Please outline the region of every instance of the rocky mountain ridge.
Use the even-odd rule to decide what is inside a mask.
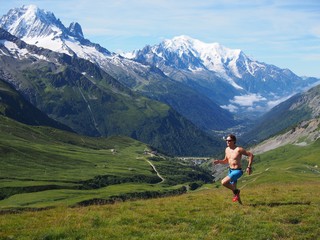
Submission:
[[[78,57],[88,60],[97,65],[119,83],[133,91],[164,103],[170,106],[198,127],[209,132],[224,131],[233,127],[238,127],[248,117],[257,117],[272,107],[295,93],[316,83],[320,79],[312,78],[301,78],[287,69],[281,69],[275,66],[251,60],[239,49],[229,49],[217,43],[205,43],[187,36],[182,36],[166,40],[156,46],[148,46],[125,57],[111,52],[85,38],[79,23],[73,23],[67,28],[52,13],[41,10],[35,6],[31,5],[11,10],[0,19],[0,25],[28,42],[59,53],[68,55],[73,59]],[[18,51],[17,54],[28,56],[28,53],[23,53]],[[31,87],[28,91],[32,91]],[[303,109],[300,113],[304,113]]]
[[[259,154],[289,144],[294,144],[300,146],[304,146],[315,141],[320,138],[320,118],[315,118],[317,119],[313,119],[306,121],[302,122],[295,127],[288,131],[282,134],[275,136],[264,141],[251,149],[255,154]]]
[[[202,94],[215,101],[224,108],[239,115],[243,114],[260,115],[281,101],[311,85],[319,80],[309,78],[305,79],[298,76],[288,69],[281,69],[275,66],[250,59],[239,49],[229,49],[217,43],[205,43],[187,36],[181,36],[165,40],[159,44],[152,46],[147,46],[141,50],[124,55],[144,64],[148,64],[159,68],[169,77],[192,87]]]
[[[153,99],[164,102],[172,107],[178,112],[202,129],[207,131],[216,130],[222,130],[237,124],[232,115],[213,101],[195,91],[193,88],[177,82],[167,77],[162,71],[155,67],[143,64],[123,57],[117,54],[111,52],[97,44],[92,43],[83,37],[81,27],[78,23],[71,24],[69,28],[62,26],[60,21],[55,18],[53,14],[39,9],[33,5],[11,10],[0,21],[0,26],[9,31],[28,43],[32,44],[58,52],[86,59],[100,66],[103,70],[129,88],[146,96]],[[24,22],[23,26],[17,23]],[[76,33],[72,29],[77,29]]]
[[[195,155],[200,154],[209,155],[214,153],[222,143],[218,140],[206,134],[167,105],[147,98],[137,94],[113,78],[96,65],[86,60],[38,47],[34,45],[29,45],[0,28],[0,78],[13,87],[29,102],[53,119],[69,127],[79,134],[91,136],[101,136],[124,135],[146,143],[159,150],[172,155]]]
[[[0,26],[28,43],[70,55],[76,55],[97,64],[112,76],[133,90],[137,91],[157,100],[164,101],[197,125],[203,125],[197,116],[205,113],[197,108],[197,104],[202,104],[210,109],[205,102],[209,102],[216,107],[212,111],[217,118],[221,114],[227,114],[218,108],[223,108],[243,119],[243,114],[255,117],[264,113],[273,106],[314,83],[320,79],[299,77],[289,70],[252,60],[245,55],[240,49],[229,49],[217,43],[205,43],[187,36],[181,36],[166,40],[155,46],[147,46],[124,57],[111,52],[97,44],[92,43],[84,37],[79,23],[71,23],[68,29],[56,18],[53,13],[47,12],[32,5],[10,10],[0,21]],[[184,99],[189,96],[190,92],[195,96],[189,99],[199,98],[204,102],[189,104],[189,108],[193,109],[193,115],[186,110],[188,107],[184,105]],[[216,122],[220,122],[219,118],[215,123],[211,123],[207,117],[208,126],[202,128],[213,129],[222,129]],[[181,90],[181,97],[173,97],[172,86]],[[182,92],[186,89],[187,93]]]

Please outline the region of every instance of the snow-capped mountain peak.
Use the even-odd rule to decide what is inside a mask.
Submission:
[[[226,71],[226,67],[230,68],[235,76],[239,77],[240,75],[236,68],[235,64],[241,52],[240,48],[235,50],[227,48],[218,43],[205,43],[199,40],[186,36],[179,36],[169,40],[164,41],[164,46],[166,46],[168,50],[178,51],[180,56],[187,51],[191,52],[195,57],[201,59],[203,65],[209,70],[214,71],[221,74],[222,76],[227,77]]]
[[[205,43],[195,39],[190,38],[186,38],[183,36],[180,38],[173,39],[174,42],[177,39],[185,39],[189,43],[189,47],[194,54],[201,59],[205,67],[209,70],[211,70],[225,75],[225,67],[228,66],[232,69],[235,75],[240,76],[236,69],[235,64],[240,55],[241,51],[240,49],[233,50],[225,47],[218,43]]]
[[[223,59],[232,58],[238,58],[239,55],[241,51],[242,50],[238,49],[233,50],[225,47],[218,43],[205,43],[199,40],[195,39],[192,38],[188,36],[183,35],[181,36],[177,36],[170,40],[164,40],[162,44],[166,49],[173,51],[190,51],[196,55],[204,60],[203,57],[208,56],[218,56]]]
[[[62,34],[62,33],[65,28],[59,20],[57,20],[53,13],[41,10],[35,5],[31,5],[25,6],[25,5],[20,8],[16,8],[9,11],[8,14],[2,17],[0,22],[0,26],[8,31],[12,34],[20,38],[31,38],[43,36]]]
[[[75,36],[80,38],[84,38],[84,36],[82,30],[82,29],[79,23],[75,22],[72,22],[69,27],[68,29],[70,32],[71,33]]]
[[[72,22],[67,29],[52,13],[44,11],[33,5],[10,10],[7,14],[0,18],[0,27],[21,39],[29,44],[36,45],[53,51],[77,56],[88,60],[97,64],[115,78],[122,80],[125,85],[139,89],[145,85],[152,84],[153,79],[170,79],[182,83],[204,95],[221,106],[231,111],[238,112],[265,111],[272,103],[308,85],[308,81],[303,81],[289,70],[281,69],[271,65],[252,60],[245,55],[240,49],[230,49],[218,43],[206,43],[184,35],[165,40],[155,46],[147,46],[140,50],[124,55],[126,58],[110,52],[106,49],[84,38],[80,24]],[[14,51],[16,46],[11,45],[5,48]],[[19,52],[19,57],[24,54]]]
[[[237,62],[241,56],[246,58],[240,49],[230,49],[225,47],[218,43],[206,43],[184,35],[164,40],[160,44],[152,46],[153,47],[148,46],[143,49],[124,56],[137,60],[144,63],[155,65],[161,69],[163,65],[173,68],[182,69],[193,72],[210,71],[225,79],[236,88],[240,89],[241,87],[236,84],[232,79],[234,77],[241,78],[241,74],[238,69]]]
[[[132,53],[131,58],[144,64],[155,66],[162,70],[168,77],[184,83],[196,88],[210,98],[220,103],[222,107],[234,112],[245,110],[249,112],[262,112],[274,105],[273,102],[291,94],[299,87],[308,84],[301,83],[299,77],[288,70],[280,68],[250,59],[239,49],[230,49],[218,43],[205,43],[199,40],[186,36],[180,36],[165,40],[159,44],[152,46],[147,46],[141,50]],[[212,92],[220,91],[221,96],[213,96]],[[209,91],[203,89],[210,89]]]
[[[229,49],[218,43],[205,43],[199,40],[186,36],[179,36],[169,40],[164,41],[164,45],[166,45],[169,50],[178,51],[180,56],[182,56],[183,52],[189,51],[196,57],[200,59],[204,67],[208,70],[215,72],[222,77],[226,78],[231,84],[237,88],[241,88],[231,79],[229,71],[234,76],[241,78],[241,75],[238,70],[236,63],[241,53],[241,49]],[[190,68],[188,69],[195,70],[199,70],[199,68],[195,69]]]
[[[111,54],[108,50],[101,47],[100,45],[92,43],[88,40],[84,39],[82,29],[79,23],[74,22],[67,28],[62,24],[60,20],[56,18],[54,14],[41,9],[34,5],[30,5],[19,8],[12,9],[0,19],[0,27],[1,27],[12,34],[20,38],[29,44],[36,45],[53,51],[72,55],[76,54],[78,56],[89,60],[96,63],[96,58],[104,58],[111,55]]]
[[[168,50],[178,52],[184,52],[190,50],[192,50],[196,40],[184,35],[180,36],[179,36],[172,38],[174,39],[167,39],[163,41],[160,45]]]

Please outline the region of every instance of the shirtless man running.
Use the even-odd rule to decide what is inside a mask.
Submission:
[[[248,156],[248,165],[246,169],[246,171],[249,175],[253,172],[251,167],[253,162],[254,155],[250,152],[241,147],[236,146],[236,138],[233,134],[229,134],[226,139],[227,147],[225,150],[225,158],[222,160],[213,160],[214,165],[215,164],[229,164],[229,171],[228,175],[224,178],[223,178],[221,182],[223,186],[233,191],[234,195],[233,200],[233,202],[239,201],[239,203],[241,203],[240,196],[240,191],[241,190],[237,189],[236,183],[237,185],[237,180],[243,175],[243,171],[241,165],[241,161],[242,155]]]

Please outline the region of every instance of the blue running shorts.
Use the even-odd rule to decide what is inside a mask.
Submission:
[[[228,175],[231,179],[230,183],[232,184],[236,184],[238,179],[243,175],[243,173],[242,169],[229,169],[229,171]]]

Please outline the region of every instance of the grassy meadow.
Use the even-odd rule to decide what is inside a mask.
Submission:
[[[297,183],[257,184],[249,185],[242,189],[242,197],[243,205],[232,203],[230,192],[225,189],[209,187],[201,190],[177,196],[153,199],[122,202],[111,204],[71,208],[61,207],[40,211],[31,211],[12,214],[4,214],[0,216],[0,239],[160,239],[267,239],[317,239],[320,235],[319,221],[320,207],[320,201],[315,192],[319,185],[319,181],[310,182],[306,183]]]
[[[112,204],[68,207],[65,200],[52,209],[19,211],[16,207],[17,211],[9,213],[3,212],[0,216],[0,239],[196,239],[299,239],[319,239],[320,233],[319,222],[320,208],[319,186],[320,182],[319,159],[320,153],[319,140],[308,146],[288,145],[256,156],[253,175],[249,176],[245,174],[239,182],[243,205],[231,202],[232,196],[230,191],[220,186],[219,182],[204,185],[199,189],[180,195],[142,200],[126,201],[117,200]],[[139,189],[143,191],[151,187],[160,189],[163,183],[153,184],[126,183],[92,190],[94,196],[107,195],[107,192],[117,191],[123,187],[125,192],[134,189]],[[22,199],[26,199],[27,195],[19,194],[0,201],[1,206],[23,206]],[[73,190],[69,194],[74,194],[70,201],[74,201],[78,198],[82,198],[80,191]],[[28,193],[34,201],[41,196],[42,192]],[[62,192],[61,200],[65,195],[65,190],[49,190]],[[50,202],[50,195],[44,194],[48,199],[42,203]],[[41,207],[41,203],[35,203],[35,207]],[[14,183],[1,183],[7,186]],[[55,197],[60,195],[55,191]]]
[[[156,197],[180,194],[186,191],[189,184],[195,184],[200,181],[203,183],[212,181],[212,176],[208,173],[191,165],[179,163],[175,159],[167,157],[151,157],[149,147],[145,144],[127,137],[116,136],[108,138],[92,138],[44,127],[31,127],[0,116],[0,131],[1,135],[0,144],[0,161],[1,165],[0,184],[0,212],[5,212],[18,210],[39,209],[61,206],[89,205],[95,203],[107,203],[121,200]],[[155,169],[161,171],[160,177]]]

